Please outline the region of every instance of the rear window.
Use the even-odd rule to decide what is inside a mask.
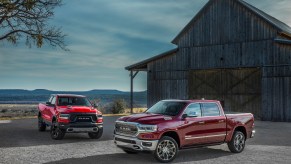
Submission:
[[[215,103],[203,103],[203,116],[220,116],[220,111],[218,105]]]

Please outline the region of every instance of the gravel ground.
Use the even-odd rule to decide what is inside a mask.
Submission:
[[[48,131],[43,133],[37,132],[35,119],[4,121],[0,122],[0,163],[6,164],[31,163],[68,163],[72,164],[76,163],[111,163],[124,163],[128,164],[141,163],[157,163],[152,155],[142,153],[134,155],[125,154],[122,150],[116,148],[112,140],[112,133],[114,122],[118,117],[105,117],[105,128],[104,135],[99,141],[91,140],[84,134],[71,134],[66,136],[64,140],[60,141],[55,141],[50,139]],[[290,139],[291,135],[291,123],[280,123],[264,122],[256,121],[256,134],[255,138],[248,140],[244,152],[237,154],[230,153],[226,144],[218,146],[194,149],[184,150],[180,151],[173,163],[233,163],[251,164],[256,163],[283,163],[290,164],[291,158],[291,143]]]

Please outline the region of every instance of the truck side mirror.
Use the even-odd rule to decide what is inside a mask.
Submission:
[[[184,119],[188,117],[188,115],[187,114],[183,114],[182,117],[182,119]]]
[[[95,108],[99,107],[99,104],[93,103],[93,107]]]

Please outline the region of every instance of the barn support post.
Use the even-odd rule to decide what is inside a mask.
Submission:
[[[133,81],[136,76],[139,72],[140,71],[136,71],[135,74],[133,70],[131,70],[130,73],[130,80],[131,78],[130,87],[130,103],[131,115],[133,112]]]

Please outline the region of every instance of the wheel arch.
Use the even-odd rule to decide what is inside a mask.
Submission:
[[[232,137],[235,131],[239,131],[243,133],[245,136],[245,141],[247,138],[247,132],[245,127],[243,126],[237,126],[234,130],[232,135]]]
[[[42,114],[40,110],[38,113],[38,117],[42,117]]]
[[[181,143],[180,142],[180,137],[178,133],[174,131],[167,131],[163,133],[160,138],[164,137],[165,136],[166,136],[173,138],[177,143],[179,148]]]
[[[52,119],[52,123],[56,121],[57,121],[57,117],[55,116],[53,116]]]

